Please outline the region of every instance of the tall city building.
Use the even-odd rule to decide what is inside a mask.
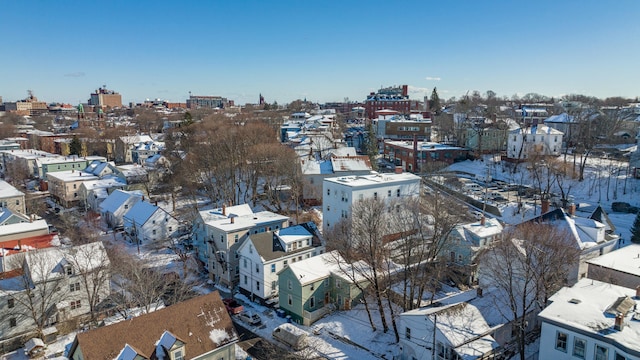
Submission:
[[[399,112],[400,114],[407,115],[412,112],[418,112],[423,110],[423,106],[419,100],[410,100],[408,94],[408,85],[402,85],[383,88],[374,93],[375,92],[370,93],[367,97],[364,104],[365,111],[368,118],[372,119],[376,117],[376,111],[381,110],[393,110]]]
[[[108,90],[104,84],[103,86],[90,95],[89,105],[105,108],[122,107],[122,99],[120,94],[112,90]]]
[[[187,108],[192,109],[197,109],[202,108],[213,109],[217,108],[221,109],[225,108],[230,105],[227,99],[220,96],[200,96],[190,95],[186,102]]]

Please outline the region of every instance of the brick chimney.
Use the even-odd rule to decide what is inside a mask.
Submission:
[[[226,206],[223,202],[222,207],[222,215],[225,216],[226,216]]]
[[[640,286],[639,284],[636,288],[636,299],[640,299]]]
[[[402,85],[402,96],[404,97],[408,96],[408,85]]]
[[[485,214],[483,214],[480,220],[480,223],[483,227],[486,223],[486,217],[483,215]]]
[[[568,212],[571,216],[575,216],[576,210],[576,205],[575,203],[571,203],[568,208]]]
[[[548,212],[549,212],[550,206],[550,201],[547,199],[543,199],[541,202],[541,213],[544,214]]]
[[[233,217],[230,217],[230,223],[233,224],[234,224],[235,218],[235,216],[231,216]]]
[[[615,330],[622,331],[624,327],[624,316],[621,314],[617,314],[615,318],[615,322],[614,327]]]
[[[396,166],[395,168],[395,172],[396,174],[400,174],[403,173],[403,169],[402,166]]]

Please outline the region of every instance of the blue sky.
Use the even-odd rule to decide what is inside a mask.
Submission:
[[[411,86],[411,97],[420,98],[437,86],[441,97],[459,96],[474,90],[494,90],[499,96],[535,92],[551,96],[576,93],[601,97],[615,96],[640,97],[640,0],[597,1],[590,0],[560,1],[401,1],[132,1],[2,1],[0,69],[0,94],[6,102],[25,98],[30,88],[41,100],[76,103],[87,101],[91,92],[104,84],[122,94],[124,102],[139,102],[151,97],[184,102],[190,92],[200,95],[220,95],[240,103],[257,102],[259,92],[270,102],[284,103],[300,98],[321,102],[364,99],[367,94],[383,86],[407,84]]]

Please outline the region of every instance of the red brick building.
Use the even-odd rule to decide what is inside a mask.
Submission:
[[[395,164],[397,166],[401,166],[404,171],[417,173],[425,171],[439,165],[449,165],[457,161],[461,161],[466,159],[469,151],[463,148],[429,142],[407,141],[396,141],[388,140],[384,142],[384,158]]]
[[[397,111],[401,114],[407,115],[413,112],[419,112],[423,111],[423,102],[416,100],[410,100],[408,94],[408,85],[404,85],[397,87],[389,87],[378,90],[376,93],[370,93],[364,103],[365,113],[367,118],[372,119],[376,117],[376,110],[388,109]]]

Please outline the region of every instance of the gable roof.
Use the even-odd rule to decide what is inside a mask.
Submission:
[[[156,345],[166,332],[184,342],[190,358],[194,358],[212,351],[226,345],[234,343],[238,340],[238,335],[217,291],[191,299],[159,310],[111,325],[77,334],[70,353],[74,354],[80,348],[85,360],[104,359],[112,359],[119,355],[125,346],[129,345],[137,353],[150,359],[156,350]]]
[[[604,209],[600,204],[596,208],[589,217],[591,219],[599,222],[604,224],[605,228],[608,233],[615,233],[616,228],[614,224],[612,223],[608,215]]]
[[[143,226],[148,220],[157,210],[165,211],[160,208],[148,202],[144,201],[137,202],[125,213],[124,218],[130,220],[136,225]]]
[[[5,198],[3,197],[7,197],[24,196],[25,194],[7,182],[3,180],[0,180],[0,197]]]
[[[142,199],[142,195],[135,192],[131,192],[120,190],[114,190],[99,206],[101,212],[110,212],[112,213],[119,209],[128,199],[132,198],[139,199],[133,201],[138,201]]]

